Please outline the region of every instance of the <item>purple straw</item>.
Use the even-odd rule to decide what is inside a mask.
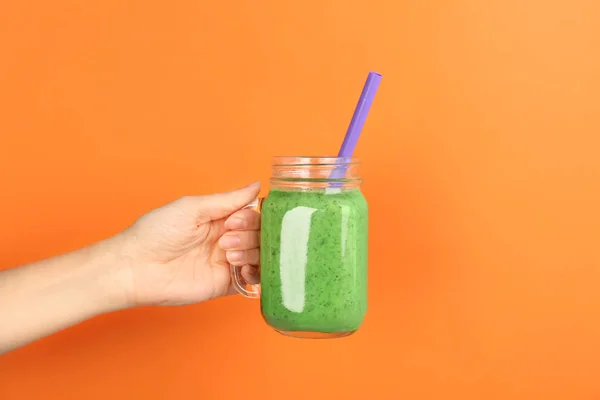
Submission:
[[[343,142],[338,154],[338,158],[347,157],[352,157],[354,151],[368,114],[378,88],[382,78],[381,74],[374,72],[369,72],[368,76],[359,99]],[[329,178],[332,180],[342,179],[348,166],[339,166],[332,171]],[[334,186],[340,186],[339,184]]]

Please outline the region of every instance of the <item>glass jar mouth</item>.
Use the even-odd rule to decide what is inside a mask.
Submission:
[[[351,166],[360,164],[360,160],[356,157],[346,157],[324,156],[274,156],[272,159],[272,165],[275,167],[282,166],[280,167],[291,166],[334,166],[338,165],[343,166]]]
[[[308,190],[317,190],[330,188],[349,189],[357,188],[362,182],[359,171],[360,167],[359,160],[355,157],[313,156],[277,156],[272,158],[272,173],[270,182],[275,187],[279,189]]]

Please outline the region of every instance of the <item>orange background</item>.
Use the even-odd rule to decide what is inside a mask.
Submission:
[[[588,399],[600,397],[600,34],[598,1],[349,0],[271,1],[133,0],[115,1],[3,1],[0,7],[0,244],[0,266],[14,266],[86,245],[124,228],[142,213],[182,195],[227,190],[257,179],[268,182],[271,154],[335,154],[369,69],[384,73],[382,85],[359,145],[358,155],[364,160],[364,191],[371,205],[370,309],[364,326],[354,337],[334,341],[302,341],[277,336],[261,321],[258,302],[233,297],[187,307],[130,310],[96,318],[0,358],[0,399],[232,399],[237,394],[249,399],[345,398],[350,399]]]

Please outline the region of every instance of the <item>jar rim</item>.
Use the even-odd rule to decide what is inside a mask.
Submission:
[[[324,165],[355,165],[360,163],[360,160],[356,157],[347,157],[325,156],[272,156],[272,166],[283,166]]]

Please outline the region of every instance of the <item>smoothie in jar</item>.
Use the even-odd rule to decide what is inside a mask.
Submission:
[[[272,189],[262,206],[261,252],[261,307],[263,316],[269,325],[282,332],[352,333],[360,326],[367,309],[367,234],[368,216],[367,203],[359,189],[342,189],[315,188],[307,190]]]

